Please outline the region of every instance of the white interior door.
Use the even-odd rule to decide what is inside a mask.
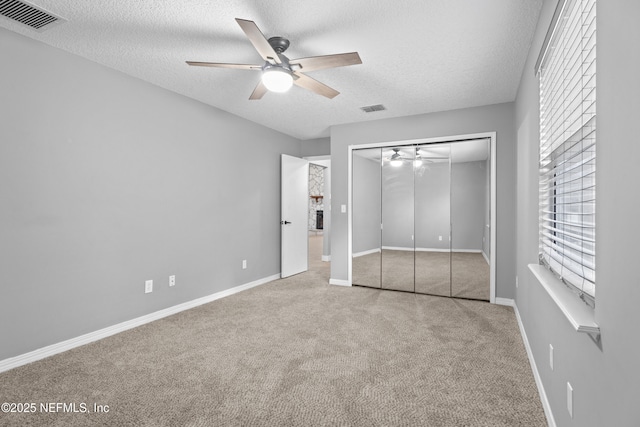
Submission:
[[[309,165],[307,160],[282,154],[281,159],[281,277],[286,277],[306,271],[308,267],[308,193]]]

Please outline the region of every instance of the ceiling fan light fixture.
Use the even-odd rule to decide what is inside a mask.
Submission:
[[[353,52],[300,58],[290,60],[283,54],[288,48],[290,43],[288,39],[278,36],[267,39],[255,23],[249,20],[236,18],[236,21],[251,43],[263,60],[263,65],[190,61],[185,61],[189,66],[197,66],[262,71],[261,79],[254,89],[248,100],[260,100],[268,91],[279,92],[287,92],[295,81],[295,85],[330,99],[340,94],[338,91],[304,74],[308,71],[362,64],[362,60],[357,52]],[[3,3],[8,0],[0,0],[0,9]]]
[[[402,157],[399,153],[399,149],[393,149],[394,153],[389,160],[392,167],[398,167],[402,166],[403,162],[403,158]]]
[[[416,156],[414,160],[414,167],[417,168],[422,166],[423,162],[420,151],[420,147],[416,148]]]
[[[293,83],[293,78],[290,72],[283,68],[279,67],[268,67],[263,70],[262,79],[263,84],[269,91],[282,93],[288,91],[291,87]]]
[[[391,158],[390,161],[390,165],[393,167],[398,167],[402,166],[403,162],[403,160],[401,156],[396,152]]]

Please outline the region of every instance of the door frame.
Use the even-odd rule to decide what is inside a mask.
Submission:
[[[348,214],[347,233],[348,257],[348,286],[352,286],[352,259],[353,255],[352,238],[352,228],[353,224],[352,207],[352,177],[352,173],[353,151],[357,149],[393,147],[404,145],[415,145],[435,143],[444,143],[475,139],[490,139],[490,148],[491,170],[490,184],[491,190],[490,199],[490,228],[491,228],[490,239],[490,303],[496,303],[496,239],[497,233],[496,224],[497,202],[496,157],[496,138],[497,132],[487,132],[439,137],[414,139],[408,140],[398,140],[375,143],[348,145],[348,191],[347,200],[348,206],[347,210]]]

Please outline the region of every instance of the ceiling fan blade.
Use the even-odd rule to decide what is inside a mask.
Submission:
[[[315,93],[326,97],[332,99],[340,93],[334,89],[302,73],[297,72],[293,74],[298,78],[292,82],[296,85],[309,90]]]
[[[280,65],[281,61],[278,55],[258,27],[253,21],[236,18],[236,20],[251,42],[263,59],[270,62],[274,61]]]
[[[213,67],[222,68],[242,69],[251,70],[261,70],[263,66],[257,65],[245,64],[223,63],[200,62],[192,61],[186,61],[187,64],[191,66]]]
[[[299,64],[302,68],[301,71],[307,72],[310,71],[330,68],[360,64],[363,63],[357,52],[346,53],[311,57],[295,59],[290,61],[291,65]]]
[[[257,100],[261,99],[268,90],[261,80],[260,80],[249,98],[249,100]]]

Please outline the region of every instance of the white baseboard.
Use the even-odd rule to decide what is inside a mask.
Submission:
[[[322,261],[325,262],[330,262],[331,260],[331,256],[329,255],[322,255]]]
[[[482,253],[482,250],[478,249],[452,249],[451,252],[458,253],[478,253],[476,254]]]
[[[381,252],[380,248],[374,248],[374,249],[358,252],[353,254],[352,256],[353,258],[358,257],[364,256],[370,254],[377,253]]]
[[[415,248],[411,247],[402,247],[386,246],[382,246],[382,250],[386,250],[403,251],[409,251],[413,252]]]
[[[271,276],[225,290],[164,309],[108,327],[58,343],[54,344],[17,356],[0,361],[0,372],[2,372],[58,354],[69,350],[116,334],[151,322],[234,294],[272,281],[280,278],[280,274],[276,274]]]
[[[487,263],[488,264],[490,265],[490,260],[489,258],[484,251],[481,251],[481,252]]]
[[[417,248],[409,247],[400,247],[386,246],[382,246],[382,250],[404,251],[413,252],[441,252],[466,253],[482,253],[482,250],[476,249],[457,249],[441,248],[437,248],[415,247]],[[359,255],[358,254],[354,254],[354,257]],[[371,253],[376,250],[368,252]]]
[[[495,304],[500,305],[508,306],[513,307],[515,306],[515,303],[513,299],[497,297],[495,299]]]
[[[333,285],[342,286],[352,286],[350,282],[348,280],[336,279],[330,278],[329,283],[329,284]]]
[[[535,361],[523,324],[516,304],[511,300],[521,334],[532,370],[543,408],[549,427],[556,427],[556,425],[546,393],[538,370]]]
[[[435,248],[415,248],[415,251],[418,252],[453,252],[449,249]]]

